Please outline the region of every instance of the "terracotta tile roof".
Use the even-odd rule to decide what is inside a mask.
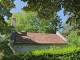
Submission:
[[[57,34],[50,34],[36,33],[32,33],[20,32],[16,32],[15,34],[15,38],[14,42],[17,43],[31,43],[44,44],[67,44],[67,41],[65,40]]]

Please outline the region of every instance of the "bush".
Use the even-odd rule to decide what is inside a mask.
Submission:
[[[19,54],[15,54],[8,56],[4,55],[6,56],[3,56],[2,60],[79,60],[80,58],[80,48],[76,47],[78,48],[74,47],[72,48],[70,47],[68,48],[66,48],[58,50],[36,50],[31,52]]]

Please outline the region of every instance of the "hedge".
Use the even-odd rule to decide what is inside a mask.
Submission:
[[[52,49],[54,50],[37,50],[30,52],[23,53],[19,54],[13,54],[9,56],[8,55],[4,55],[2,58],[2,60],[79,60],[80,58],[80,48],[78,47],[72,47],[74,48],[70,47],[68,48],[60,49],[56,50]]]

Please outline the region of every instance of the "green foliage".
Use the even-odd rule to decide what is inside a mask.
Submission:
[[[10,36],[11,30],[10,29],[11,27],[6,25],[2,25],[4,26],[0,27],[0,31],[2,35],[3,39],[3,42],[0,43],[0,51],[1,55],[9,55],[12,54],[12,49],[11,51],[9,44],[10,46],[9,42],[10,40]],[[1,59],[1,56],[0,57]]]
[[[2,0],[0,0],[1,3]]]
[[[75,30],[74,26],[73,26],[69,24],[64,23],[62,26],[63,26],[62,34],[66,36],[67,35],[73,30]]]
[[[0,45],[0,52],[2,52],[2,53],[7,55],[12,54],[12,49],[11,51],[10,46],[8,46],[9,41],[8,43],[8,41],[3,41],[5,42],[1,42]]]
[[[34,11],[35,12],[36,11],[37,12],[39,17],[41,18],[48,19],[48,20],[52,18],[53,16],[54,18],[53,14],[58,11],[60,10],[60,3],[57,2],[59,1],[50,0],[46,2],[45,0],[22,0],[20,1],[27,2],[28,5],[27,5],[24,7],[23,8],[24,11]],[[32,7],[33,7],[33,8],[32,9]]]
[[[68,46],[80,46],[80,30],[73,30],[75,31],[71,31],[71,33],[67,36],[66,37],[69,43]]]
[[[12,14],[10,12],[11,9],[15,7],[14,0],[0,0],[0,32],[2,33],[6,33],[6,27],[8,29],[6,22],[4,18],[6,15],[7,18],[11,17]]]
[[[51,18],[53,19],[46,21],[48,20],[41,19],[41,20],[37,17],[37,13],[35,12],[26,12],[28,13],[22,12],[23,13],[18,13],[14,14],[16,15],[16,29],[15,27],[16,31],[21,32],[32,32],[45,33],[55,33],[61,26],[61,21],[60,17],[55,14],[54,17],[55,18]],[[10,27],[12,22],[12,21],[11,17],[9,21],[8,19],[8,23]]]
[[[11,32],[11,28],[13,27],[9,26],[7,25],[9,24],[5,24],[1,26],[0,29],[1,34],[10,34]]]
[[[0,15],[0,28],[3,24],[4,22],[5,24],[3,16]]]
[[[48,20],[50,20],[53,16],[54,18],[53,14],[54,16],[54,13],[60,11],[63,7],[64,9],[64,15],[68,14],[69,16],[70,14],[69,20],[68,18],[67,22],[72,24],[75,23],[78,25],[79,25],[78,27],[80,30],[80,26],[79,28],[80,25],[79,22],[80,24],[80,16],[79,18],[80,14],[80,9],[79,11],[80,5],[80,1],[76,0],[51,0],[47,1],[43,0],[22,0],[20,1],[27,2],[26,6],[22,8],[23,10],[27,12],[28,11],[33,11],[38,13],[38,17],[41,18]],[[0,16],[2,16],[2,18],[0,18],[1,25],[3,22],[1,22],[5,20],[3,19],[1,19],[5,16],[9,16],[7,17],[11,16],[10,10],[15,7],[14,1],[16,0],[0,0]]]
[[[80,48],[78,47],[67,47],[69,48],[65,48],[56,50],[37,50],[30,52],[19,54],[14,54],[9,56],[5,55],[3,56],[2,60],[17,60],[15,59],[20,60],[79,60],[80,58]]]
[[[80,9],[79,11],[80,5],[80,1],[76,0],[51,0],[47,1],[43,0],[22,0],[20,1],[27,2],[28,6],[27,4],[24,8],[23,6],[23,10],[27,12],[28,11],[34,11],[38,12],[38,16],[41,18],[50,19],[53,17],[54,12],[58,12],[59,11],[63,8],[64,8],[64,15],[68,14],[69,16],[70,14],[69,20],[68,18],[67,22],[72,24],[73,23],[79,24],[80,26],[79,22],[80,24],[80,16],[79,18],[80,14]]]
[[[4,17],[5,16],[10,17],[11,15],[10,10],[15,7],[14,0],[0,0],[0,28],[1,26],[1,25],[5,24]]]

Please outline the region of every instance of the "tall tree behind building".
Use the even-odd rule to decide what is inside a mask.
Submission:
[[[60,29],[61,25],[61,21],[60,17],[55,14],[54,15],[55,18],[51,18],[51,20],[47,20],[43,19],[42,20],[37,17],[37,13],[35,12],[29,12],[25,13],[27,12],[21,12],[23,13],[18,13],[14,14],[16,15],[16,31],[20,31],[21,33],[21,31],[32,32],[45,33],[54,33],[58,30]],[[8,23],[10,27],[11,25],[11,17],[9,21],[8,19]]]

